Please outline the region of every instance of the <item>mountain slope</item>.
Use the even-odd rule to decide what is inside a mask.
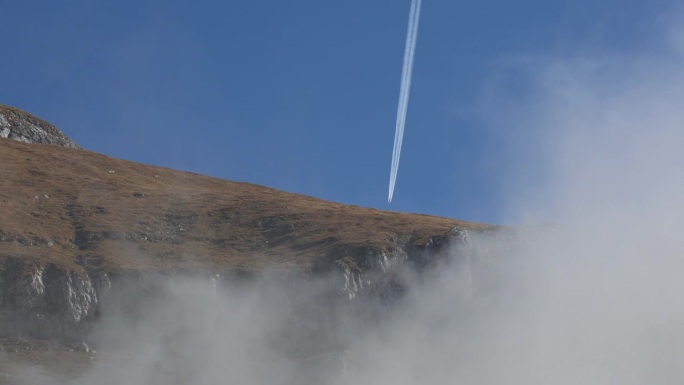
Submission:
[[[197,276],[218,286],[259,282],[273,284],[264,298],[276,298],[275,305],[288,316],[277,327],[277,354],[293,366],[293,373],[316,373],[330,361],[335,366],[346,358],[344,338],[339,337],[339,317],[343,314],[359,316],[359,326],[379,321],[407,290],[405,271],[418,271],[447,255],[453,260],[469,261],[469,232],[485,231],[492,226],[423,215],[396,213],[334,203],[246,183],[234,182],[116,159],[81,149],[55,127],[22,111],[0,106],[0,236],[0,382],[25,375],[15,370],[18,366],[45,367],[54,375],[63,371],[66,384],[86,371],[95,355],[88,344],[102,343],[97,332],[124,303],[125,322],[135,322],[150,311],[150,306],[166,297],[175,277]],[[212,303],[216,298],[208,290],[191,303]],[[249,277],[269,277],[263,281]],[[258,360],[249,364],[265,364]]]
[[[343,205],[254,185],[223,180],[120,160],[86,151],[0,139],[0,147],[0,257],[18,257],[42,263],[52,263],[73,269],[119,270],[124,269],[180,269],[201,267],[250,271],[266,268],[292,268],[311,270],[323,258],[347,248],[391,248],[401,244],[424,245],[431,236],[438,236],[457,226],[479,230],[488,226],[443,218],[389,212]]]

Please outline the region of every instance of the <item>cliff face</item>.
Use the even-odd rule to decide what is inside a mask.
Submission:
[[[18,259],[8,258],[3,262],[0,274],[0,336],[46,339],[78,340],[83,338],[85,325],[92,319],[99,303],[99,296],[106,292],[110,284],[106,275],[99,276],[95,282],[86,274],[60,268],[54,265],[28,264]]]

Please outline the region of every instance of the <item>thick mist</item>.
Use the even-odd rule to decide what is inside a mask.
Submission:
[[[521,121],[499,129],[524,133],[534,140],[505,149],[516,159],[511,170],[539,169],[535,178],[506,177],[511,189],[508,217],[517,227],[487,234],[472,233],[470,250],[458,249],[458,257],[418,273],[396,266],[405,290],[393,300],[366,298],[345,299],[337,280],[271,276],[237,284],[214,277],[158,277],[152,284],[131,283],[126,290],[112,294],[92,335],[98,354],[92,369],[75,383],[80,384],[384,384],[684,384],[684,238],[681,234],[684,227],[684,55],[673,32],[671,50],[656,55],[544,58],[527,61],[531,93],[527,99],[502,107],[498,121]]]

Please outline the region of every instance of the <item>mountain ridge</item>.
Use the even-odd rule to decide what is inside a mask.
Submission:
[[[0,161],[4,166],[0,174],[0,200],[3,214],[0,220],[0,256],[10,253],[29,258],[48,254],[65,258],[37,259],[75,268],[79,256],[99,254],[104,264],[114,269],[127,266],[122,260],[105,257],[126,244],[138,244],[142,255],[167,255],[167,266],[181,267],[182,253],[190,259],[194,244],[196,254],[209,256],[221,253],[230,260],[249,269],[259,267],[258,254],[273,257],[289,254],[299,267],[312,268],[313,255],[346,245],[388,247],[401,238],[405,243],[423,247],[430,236],[441,236],[454,227],[484,229],[490,226],[443,218],[383,211],[334,203],[242,182],[235,182],[121,160],[86,151],[36,144],[29,144],[2,139],[0,143]],[[132,267],[152,267],[156,264],[132,263]],[[205,257],[204,262],[211,264],[220,261]]]

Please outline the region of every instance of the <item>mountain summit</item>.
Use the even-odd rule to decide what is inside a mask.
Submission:
[[[0,104],[0,138],[9,138],[20,142],[50,144],[70,148],[81,148],[80,146],[64,134],[61,130],[47,122],[19,109]]]

